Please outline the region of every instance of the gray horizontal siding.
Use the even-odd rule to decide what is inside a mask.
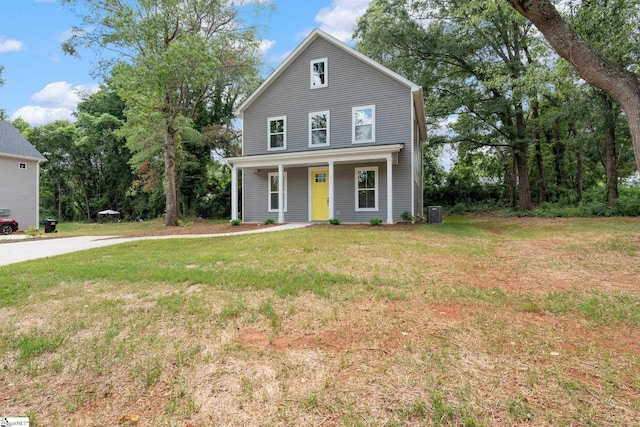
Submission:
[[[287,152],[308,151],[308,113],[330,110],[331,148],[353,147],[351,134],[352,118],[352,107],[376,105],[376,144],[406,143],[410,147],[412,123],[410,89],[374,68],[322,39],[317,39],[288,67],[244,113],[243,127],[244,155],[248,156],[270,153],[267,149],[268,130],[267,121],[268,117],[287,116]],[[328,87],[310,89],[310,60],[328,58]],[[319,151],[325,148],[310,148]]]
[[[0,208],[11,210],[10,216],[18,222],[21,230],[26,230],[31,224],[38,229],[38,208],[37,204],[38,200],[38,171],[39,165],[37,161],[12,158],[0,156]],[[27,169],[19,169],[19,163],[26,163]]]
[[[386,162],[364,162],[355,164],[335,164],[334,169],[334,203],[335,209],[334,216],[345,222],[366,222],[373,218],[387,219],[387,179]],[[261,170],[249,170],[243,172],[243,189],[244,195],[243,220],[247,222],[262,222],[268,218],[278,220],[278,212],[268,212],[268,173],[277,172],[277,168]],[[305,222],[309,220],[309,173],[307,167],[286,168],[288,183],[287,210],[284,214],[285,222]],[[379,177],[379,203],[377,211],[356,211],[355,196],[355,169],[361,167],[378,167]],[[411,180],[410,161],[405,159],[405,161],[393,166],[394,196],[393,217],[394,221],[400,221],[402,212],[412,210]],[[410,156],[410,152],[402,150],[400,156]]]
[[[416,142],[412,140],[412,99],[410,89],[376,69],[320,38],[314,41],[244,112],[243,131],[243,155],[250,156],[278,153],[358,147],[402,143],[405,147],[398,153],[398,163],[393,166],[394,199],[393,219],[400,222],[402,211],[413,211],[418,199],[412,168],[412,152]],[[366,222],[372,218],[387,219],[387,182],[386,163],[365,162],[356,164],[334,164],[334,216],[345,222]],[[262,222],[266,218],[277,220],[277,212],[268,212],[268,173],[278,171],[275,164],[271,170],[247,170],[243,172],[243,220],[250,222]],[[309,221],[308,167],[285,168],[288,174],[288,208],[284,218],[286,222]],[[355,167],[377,166],[379,170],[379,209],[374,212],[355,211]],[[376,105],[376,141],[369,144],[352,144],[352,107]],[[330,110],[330,147],[310,147],[308,139],[309,113]],[[268,151],[268,117],[287,116],[287,150]],[[310,89],[310,61],[327,57],[328,88]]]

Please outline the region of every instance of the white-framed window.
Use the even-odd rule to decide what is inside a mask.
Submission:
[[[273,172],[268,174],[268,212],[278,212],[279,209],[278,200],[279,193],[278,188],[278,172]],[[283,185],[283,200],[284,204],[283,206],[284,212],[287,212],[287,172],[284,172],[283,175],[284,180]]]
[[[330,112],[328,111],[309,113],[309,147],[326,146],[330,146]]]
[[[285,150],[287,145],[287,137],[286,133],[287,127],[287,116],[280,116],[278,117],[274,117],[268,118],[268,151]]]
[[[354,107],[352,109],[352,143],[362,143],[375,142],[375,105],[368,105],[370,106]]]
[[[26,170],[27,168],[27,164],[23,162],[19,162],[18,164],[18,168],[22,170]]]
[[[355,168],[355,211],[378,211],[379,201],[379,178],[378,167],[363,167],[359,168]]]
[[[310,63],[310,85],[311,89],[319,88],[328,86],[328,62],[327,58],[322,58],[320,59],[312,60]]]

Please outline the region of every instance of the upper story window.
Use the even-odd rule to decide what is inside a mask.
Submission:
[[[276,117],[268,118],[268,151],[277,150],[282,150],[286,149],[287,140],[286,135],[287,124],[286,121],[286,116]]]
[[[314,88],[327,87],[328,83],[327,66],[327,58],[323,58],[319,59],[310,61],[310,66],[311,88],[314,89]]]
[[[22,162],[18,163],[18,168],[24,170],[28,169],[27,168],[27,164]]]
[[[375,105],[368,105],[370,106],[356,107],[352,107],[352,143],[360,143],[375,142]]]
[[[329,125],[330,115],[329,111],[325,111],[321,112],[309,113],[309,147],[324,146],[330,146],[330,136]]]

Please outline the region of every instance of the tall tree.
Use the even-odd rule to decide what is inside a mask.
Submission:
[[[84,198],[84,215],[87,220],[91,220],[97,211],[109,208],[118,210],[129,215],[133,213],[126,202],[126,193],[130,186],[133,178],[128,162],[132,156],[118,133],[124,122],[124,103],[108,86],[103,85],[100,91],[87,97],[78,105],[78,109],[76,126],[80,134],[80,138],[75,143],[76,160],[78,172],[76,176]]]
[[[139,0],[135,1],[105,0],[84,0],[87,12],[83,17],[83,24],[93,30],[75,29],[73,36],[62,46],[67,53],[77,54],[79,45],[105,50],[115,55],[117,62],[112,71],[112,82],[118,94],[127,104],[129,116],[138,117],[137,125],[159,126],[148,133],[162,135],[161,149],[164,159],[164,180],[166,195],[166,226],[178,226],[178,158],[180,147],[181,129],[188,131],[190,120],[194,119],[200,105],[207,102],[215,92],[216,75],[233,73],[237,75],[256,74],[258,59],[258,46],[254,28],[242,28],[238,18],[243,2],[232,0]],[[63,0],[64,3],[75,4],[79,0]],[[133,131],[129,137],[141,134]],[[142,120],[146,115],[152,119]]]
[[[523,19],[514,19],[506,5],[476,0],[374,0],[363,17],[359,20],[355,35],[359,39],[358,48],[424,86],[428,114],[459,117],[450,126],[457,137],[452,139],[465,151],[492,148],[496,150],[508,150],[515,160],[508,167],[509,173],[517,175],[508,181],[518,186],[519,209],[528,210],[532,208],[528,166],[530,135],[528,109],[535,99],[529,67],[535,64],[535,40],[530,35],[530,23]]]
[[[82,190],[78,185],[77,175],[79,171],[76,143],[79,139],[79,133],[74,124],[62,120],[58,120],[43,126],[20,130],[48,160],[41,165],[41,202],[50,216],[54,215],[60,220],[74,220],[82,218],[82,213],[84,209]]]
[[[534,24],[557,53],[566,60],[581,76],[588,83],[606,92],[618,101],[625,112],[633,143],[637,169],[640,170],[640,76],[609,59],[603,52],[599,51],[587,41],[578,35],[574,28],[561,16],[550,0],[506,0],[516,11]]]

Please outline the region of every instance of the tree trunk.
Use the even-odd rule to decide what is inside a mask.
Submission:
[[[527,211],[532,209],[531,191],[530,190],[528,168],[528,157],[526,152],[516,151],[514,155],[516,164],[517,165],[519,198],[519,209],[523,211]]]
[[[615,207],[618,197],[618,185],[617,162],[616,146],[615,125],[615,115],[613,103],[611,98],[608,94],[598,91],[602,101],[604,125],[605,159],[606,186],[607,192],[607,205],[610,207]]]
[[[582,200],[584,187],[584,158],[582,150],[578,150],[577,155],[577,166],[578,168],[577,172],[576,185],[576,189],[578,196],[578,200]]]
[[[544,174],[544,169],[541,142],[540,138],[537,138],[535,146],[535,160],[538,177],[539,198],[539,202],[542,204],[546,202],[546,186]]]
[[[625,112],[632,138],[637,168],[640,170],[640,76],[617,65],[608,60],[594,49],[587,42],[580,38],[570,25],[565,21],[552,4],[550,0],[506,0],[516,11],[534,24],[557,53],[569,62],[572,67],[591,85],[601,89],[609,94],[619,102]]]
[[[516,128],[516,136],[517,140],[514,145],[514,154],[518,172],[519,206],[520,210],[527,211],[533,208],[532,204],[530,184],[528,168],[528,157],[529,145],[526,138],[526,126],[524,114],[521,105],[518,105],[515,116]]]
[[[169,124],[165,125],[164,138],[165,175],[166,191],[166,226],[178,226],[178,213],[177,192],[176,177],[177,173],[176,166],[176,144],[175,137],[176,131]]]
[[[511,161],[511,167],[509,168],[505,162],[505,169],[509,169],[507,171],[509,183],[510,208],[515,209],[517,205],[517,166],[515,156],[512,156]]]
[[[538,178],[539,198],[539,202],[542,204],[546,202],[546,185],[545,181],[543,160],[541,142],[541,135],[539,131],[539,125],[538,121],[539,117],[539,110],[537,101],[535,101],[532,106],[532,115],[535,122],[536,129],[534,139],[535,137],[535,161]]]
[[[556,122],[553,129],[547,135],[547,139],[552,141],[552,149],[554,156],[554,166],[556,177],[556,186],[561,187],[567,186],[567,179],[565,175],[565,143],[560,137],[560,133],[557,127],[560,124]]]

